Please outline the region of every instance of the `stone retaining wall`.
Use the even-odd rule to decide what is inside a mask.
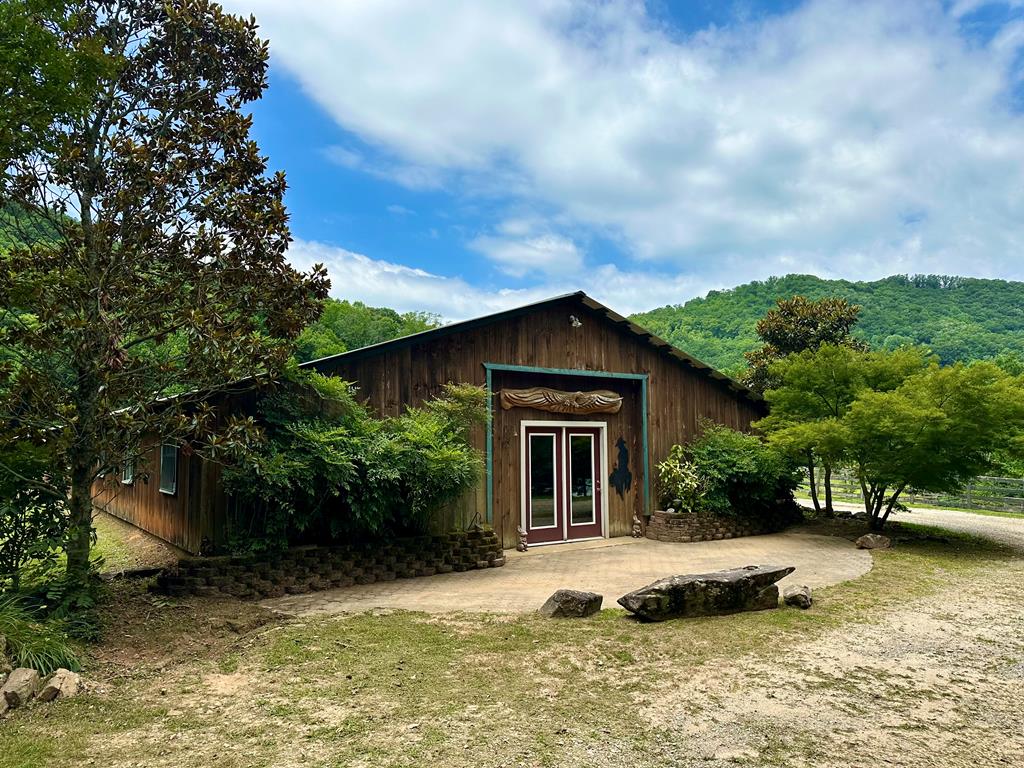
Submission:
[[[494,531],[475,529],[441,536],[424,536],[374,544],[324,547],[309,546],[288,550],[274,557],[239,556],[183,558],[177,566],[157,577],[154,591],[174,596],[196,595],[207,596],[228,594],[239,598],[260,599],[374,582],[501,566],[506,562]]]
[[[691,513],[672,513],[664,511],[655,511],[648,522],[646,532],[648,538],[661,541],[674,542],[695,542],[726,539],[771,533],[781,530],[794,522],[791,515],[781,513],[768,517],[753,518],[741,516],[730,517]]]

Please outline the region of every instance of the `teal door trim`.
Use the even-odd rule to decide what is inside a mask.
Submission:
[[[641,385],[641,420],[643,499],[643,514],[650,514],[649,454],[648,425],[648,374],[640,374],[572,369],[547,368],[530,366],[489,363],[484,362],[488,406],[486,428],[486,495],[487,499],[486,520],[489,524],[493,524],[493,372],[517,372],[569,376],[620,379],[639,381]]]

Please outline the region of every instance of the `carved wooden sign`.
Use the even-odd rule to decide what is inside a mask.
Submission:
[[[572,414],[618,413],[621,409],[623,398],[616,392],[605,390],[586,392],[567,392],[541,387],[524,389],[501,389],[500,394],[501,407],[506,410],[516,407],[528,407],[550,412]]]

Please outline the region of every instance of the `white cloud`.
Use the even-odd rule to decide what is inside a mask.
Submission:
[[[406,1],[239,0],[228,4],[256,14],[271,42],[272,54],[337,121],[373,149],[372,159],[350,149],[333,152],[336,161],[413,186],[449,185],[464,191],[494,186],[524,203],[548,207],[575,228],[588,227],[616,239],[633,259],[648,260],[712,281],[736,282],[791,269],[868,277],[904,270],[1024,277],[1024,119],[1009,108],[1015,65],[1024,37],[1013,23],[985,44],[961,35],[959,21],[982,3],[810,0],[789,14],[681,36],[647,18],[643,4],[626,0]],[[553,231],[541,242],[498,232],[474,243],[505,269],[524,259],[535,272],[545,258],[567,257],[570,242]]]
[[[476,286],[459,277],[444,276],[406,266],[374,259],[336,246],[296,239],[289,250],[289,259],[297,268],[306,270],[316,263],[324,263],[333,279],[332,294],[339,298],[362,301],[370,305],[391,307],[401,311],[429,311],[439,314],[449,322],[483,315],[582,289],[623,315],[676,301],[681,296],[690,296],[707,290],[713,286],[677,276],[647,272],[623,272],[613,265],[604,265],[588,271],[586,275],[552,280],[526,289],[507,289]]]
[[[958,18],[969,15],[980,9],[987,7],[1002,6],[1013,8],[1019,8],[1024,6],[1024,0],[955,0],[950,7],[950,14],[956,18]]]
[[[468,243],[471,248],[482,253],[497,264],[503,273],[516,277],[522,277],[533,273],[552,274],[568,274],[578,272],[583,266],[583,257],[573,242],[567,238],[551,234],[547,234],[521,239],[514,239],[492,236],[480,236]]]
[[[523,277],[529,275],[567,276],[579,273],[584,267],[583,254],[571,239],[551,232],[547,225],[532,219],[517,218],[504,220],[498,225],[496,234],[480,235],[469,242],[468,246],[493,261],[502,273],[515,277]]]

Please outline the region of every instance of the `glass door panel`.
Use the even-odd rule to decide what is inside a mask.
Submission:
[[[572,434],[569,438],[569,471],[570,521],[572,525],[594,524],[597,516],[594,480],[594,436],[589,434]]]
[[[532,434],[529,439],[530,473],[528,510],[530,515],[529,527],[533,529],[542,528],[551,528],[557,526],[556,489],[557,484],[555,452],[556,434]]]

